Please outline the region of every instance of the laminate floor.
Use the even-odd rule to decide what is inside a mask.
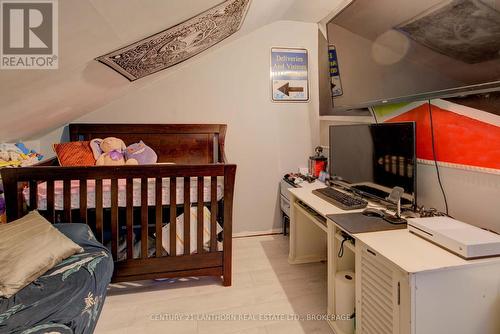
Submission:
[[[322,263],[295,265],[288,264],[288,238],[281,235],[274,235],[233,239],[233,286],[224,288],[218,278],[198,278],[172,279],[161,281],[147,281],[113,284],[110,288],[95,334],[128,333],[216,334],[261,334],[332,333],[326,321],[320,319],[326,313],[327,291],[326,264]]]

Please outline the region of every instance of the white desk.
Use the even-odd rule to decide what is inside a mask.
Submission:
[[[341,259],[337,257],[340,244],[339,226],[332,220],[327,220],[326,226],[296,203],[300,200],[322,216],[363,210],[345,211],[334,206],[313,194],[311,190],[325,186],[316,182],[312,187],[291,189],[290,236],[289,263],[296,264],[327,260],[328,272],[328,305],[327,314],[335,315],[334,294],[334,283],[335,273],[342,270],[355,270],[356,290],[356,333],[373,333],[442,334],[446,333],[461,334],[500,334],[500,257],[467,261],[404,230],[351,234],[355,241],[355,246],[346,241],[344,255]],[[343,334],[334,321],[328,321],[336,334]],[[381,275],[387,278],[386,283],[376,275]],[[381,270],[374,274],[372,268]]]

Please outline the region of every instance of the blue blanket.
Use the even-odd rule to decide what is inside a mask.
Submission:
[[[10,298],[0,298],[0,333],[21,333],[25,334],[54,332],[59,333],[93,333],[95,327],[105,299],[107,288],[113,273],[113,260],[108,250],[96,240],[88,226],[81,224],[57,224],[53,225],[76,243],[85,248],[83,253],[74,255],[66,259]]]

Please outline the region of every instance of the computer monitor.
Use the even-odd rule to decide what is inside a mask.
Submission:
[[[352,190],[366,196],[378,199],[385,199],[394,187],[398,186],[404,188],[404,194],[402,198],[402,204],[416,204],[416,175],[415,122],[404,122],[402,123],[366,124],[346,125],[338,125],[330,126],[329,141],[330,150],[329,165],[329,172],[332,177],[336,177],[350,184]]]

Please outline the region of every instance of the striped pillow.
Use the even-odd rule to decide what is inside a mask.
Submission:
[[[90,141],[78,141],[74,142],[70,142],[57,144],[53,144],[53,148],[57,156],[60,166],[94,166],[96,162],[92,151],[90,145]]]

